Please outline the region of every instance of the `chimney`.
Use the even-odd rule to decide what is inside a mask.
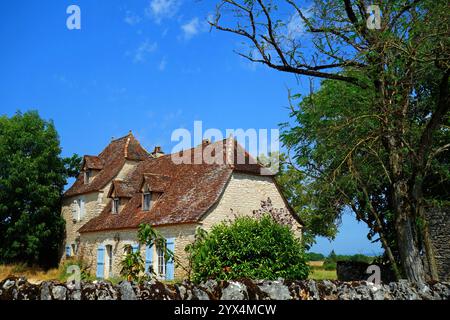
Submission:
[[[164,153],[161,148],[160,146],[155,146],[154,151],[150,154],[156,158],[160,157],[164,155]]]

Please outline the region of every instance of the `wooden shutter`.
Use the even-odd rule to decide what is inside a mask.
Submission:
[[[104,277],[104,272],[105,258],[104,253],[105,255],[105,246],[101,245],[99,245],[97,251],[97,270],[96,274],[97,278],[99,278],[103,279]]]
[[[151,275],[150,267],[153,267],[153,258],[154,246],[148,247],[150,246],[146,246],[145,263],[145,271],[146,273]]]
[[[174,263],[173,259],[171,259],[166,262],[166,280],[173,280],[174,278]],[[167,238],[167,249],[173,253],[174,255],[175,251],[175,238]]]

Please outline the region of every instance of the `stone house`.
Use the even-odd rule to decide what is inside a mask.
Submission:
[[[114,140],[97,156],[84,156],[81,171],[73,185],[64,193],[62,214],[66,221],[65,257],[77,256],[85,261],[94,275],[101,279],[119,275],[121,268],[120,263],[123,258],[125,245],[132,245],[133,250],[139,250],[145,261],[146,271],[151,266],[160,278],[168,280],[185,277],[188,263],[185,250],[186,245],[194,241],[196,228],[200,227],[208,231],[212,226],[225,220],[232,220],[237,215],[249,215],[261,207],[261,202],[270,198],[274,208],[279,208],[294,221],[292,227],[297,236],[301,238],[302,224],[300,218],[294,213],[281,193],[273,175],[261,174],[261,167],[232,137],[212,144],[206,141],[194,148],[169,155],[164,155],[158,146],[151,154],[147,152],[130,132],[127,136]],[[174,265],[173,261],[165,261],[161,248],[140,246],[137,241],[137,230],[141,223],[149,223],[165,237],[167,247],[174,252],[180,262],[180,266]],[[225,161],[210,162],[197,159],[208,151],[214,157]],[[192,161],[177,162],[174,156]]]

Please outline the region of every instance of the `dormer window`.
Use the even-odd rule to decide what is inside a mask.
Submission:
[[[145,192],[143,195],[143,211],[149,211],[151,206],[151,193],[149,192]]]
[[[87,184],[89,183],[92,175],[92,173],[91,169],[88,169],[84,171],[84,183]]]
[[[114,198],[112,201],[112,212],[113,214],[117,214],[119,213],[120,199],[121,198]]]

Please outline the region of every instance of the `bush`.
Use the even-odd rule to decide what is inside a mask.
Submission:
[[[337,266],[337,262],[335,261],[326,260],[323,265],[323,269],[328,270],[336,270]]]
[[[193,244],[185,248],[190,254],[190,262],[192,269],[192,279],[197,282],[211,278],[222,280],[227,280],[245,278],[274,280],[278,278],[289,279],[306,279],[309,272],[309,267],[306,262],[307,260],[300,242],[294,235],[289,227],[277,224],[269,215],[265,215],[260,219],[248,217],[238,217],[232,224],[224,223],[214,226],[208,235],[204,230]]]

